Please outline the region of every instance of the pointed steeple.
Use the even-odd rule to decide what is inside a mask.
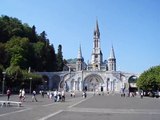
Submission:
[[[81,44],[79,47],[77,59],[76,64],[76,70],[79,71],[83,70],[83,69],[84,65],[83,67],[84,62],[83,64],[84,60],[82,56],[81,48]]]
[[[110,52],[110,55],[108,61],[108,70],[111,71],[116,71],[116,60],[114,51],[113,44]]]
[[[96,20],[96,26],[94,32],[94,36],[97,36],[99,38],[100,37],[100,33],[98,24],[98,20]]]
[[[80,44],[78,52],[78,56],[77,59],[82,59],[82,57],[83,59],[81,50],[81,46]]]
[[[103,59],[103,55],[101,50],[100,41],[100,32],[98,24],[98,20],[96,20],[96,25],[94,30],[93,43],[93,48],[91,58],[91,63],[93,68],[91,69],[96,70],[100,70],[101,68],[102,63]]]
[[[109,59],[115,59],[115,55],[113,45],[112,46],[110,53]]]

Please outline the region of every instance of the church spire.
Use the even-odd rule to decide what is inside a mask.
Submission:
[[[82,59],[82,54],[81,50],[81,46],[80,44],[78,52],[78,56],[77,59]]]
[[[99,26],[98,25],[98,20],[96,20],[96,26],[94,32],[94,36],[98,38],[100,38]]]
[[[111,49],[109,58],[111,59],[115,59],[115,55],[113,46],[113,44]]]
[[[93,45],[93,49],[91,57],[91,63],[93,67],[93,70],[100,70],[101,69],[101,65],[103,60],[103,55],[101,51],[100,42],[100,32],[98,24],[98,20],[96,20],[96,25],[94,30]]]
[[[110,55],[108,61],[108,70],[111,71],[116,71],[116,60],[114,51],[113,44],[110,52]]]
[[[77,59],[76,64],[76,70],[79,71],[83,70],[83,64],[84,60],[82,56],[81,48],[81,44],[79,47]]]

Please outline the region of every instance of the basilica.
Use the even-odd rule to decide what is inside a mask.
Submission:
[[[137,74],[129,73],[121,71],[117,71],[116,68],[116,59],[115,52],[113,47],[112,45],[108,59],[109,60],[103,60],[103,55],[100,44],[100,32],[98,22],[97,20],[96,23],[93,36],[93,49],[91,52],[91,58],[90,62],[86,63],[85,64],[84,59],[82,53],[81,46],[79,46],[78,53],[76,61],[76,63],[69,63],[65,65],[64,70],[65,71],[60,72],[44,73],[44,72],[39,74],[41,74],[48,77],[48,85],[49,89],[53,89],[58,88],[59,90],[72,91],[84,91],[82,90],[89,91],[94,91],[115,92],[121,92],[122,90],[129,91],[134,91],[137,89],[136,84],[136,80],[139,76]]]

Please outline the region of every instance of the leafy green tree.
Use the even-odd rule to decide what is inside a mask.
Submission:
[[[33,43],[37,42],[37,37],[36,28],[33,24],[32,29],[32,31],[30,36],[31,38],[30,39],[32,43],[33,41]]]
[[[142,89],[146,91],[155,91],[160,89],[160,66],[154,66],[156,67],[152,67],[146,71],[143,72],[140,76],[137,81],[137,84],[138,88]]]
[[[23,78],[22,69],[18,66],[10,65],[12,66],[10,66],[6,69],[6,73],[8,77],[8,79],[6,81],[6,86],[11,88],[16,87],[21,85]]]
[[[26,23],[23,24],[19,19],[4,15],[0,17],[0,65],[3,69],[0,73],[0,80],[3,76],[2,73],[6,68],[7,74],[7,80],[6,84],[9,86],[10,85],[18,87],[22,85],[27,87],[28,85],[28,76],[25,75],[29,73],[27,73],[23,72],[30,66],[31,66],[33,71],[50,71],[48,72],[55,71],[61,71],[63,67],[63,62],[62,47],[60,44],[59,49],[57,54],[55,54],[54,45],[49,43],[49,39],[47,39],[47,35],[45,31],[39,34],[36,32],[36,28],[34,25],[31,27]],[[38,81],[33,84],[41,84],[37,82],[40,81],[38,82],[42,81],[37,77],[34,77],[34,75],[31,75],[32,77],[35,81],[37,80]]]
[[[2,73],[4,70],[3,66],[0,64],[0,82],[2,85],[3,74]]]
[[[7,63],[8,61],[8,55],[5,49],[5,44],[4,43],[0,43],[0,56],[1,60],[0,58],[0,64],[4,66],[5,67],[9,64]]]
[[[34,67],[36,71],[44,71],[44,69],[45,61],[43,60],[45,55],[45,44],[44,43],[39,41],[40,42],[38,42],[33,45],[34,53],[36,64],[35,65],[37,66]]]
[[[29,53],[28,54],[29,48],[29,40],[27,38],[13,37],[12,36],[11,40],[6,43],[6,49],[10,56],[10,65],[19,66],[22,68],[26,68],[27,66],[27,56]]]
[[[45,31],[44,30],[41,34],[40,32],[39,40],[44,42],[48,39],[46,37],[47,35]]]
[[[30,73],[26,70],[24,70],[22,71],[23,75],[23,83],[22,81],[21,86],[24,88],[29,89],[30,84],[30,80],[32,80],[32,89],[36,89],[38,85],[42,84],[42,76],[41,75],[30,72]]]
[[[21,22],[21,21],[16,18],[14,18],[6,16],[2,16],[0,19],[0,38],[1,42],[7,42],[10,38],[14,36],[18,36],[23,37],[23,26]]]

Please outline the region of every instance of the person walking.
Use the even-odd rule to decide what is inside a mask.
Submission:
[[[8,89],[7,92],[7,100],[9,101],[11,93],[10,89]]]
[[[86,98],[87,96],[87,95],[86,91],[83,91],[83,95],[82,93],[83,98]]]
[[[62,102],[66,101],[65,100],[65,94],[64,89],[61,93],[62,97]]]
[[[37,91],[33,90],[32,95],[32,102],[36,101],[37,103],[38,101],[36,97],[36,92]]]
[[[22,89],[22,94],[21,101],[24,102],[25,98],[25,91],[26,90]]]
[[[23,102],[22,101],[22,90],[20,88],[19,93],[19,101]]]
[[[57,98],[58,94],[56,89],[53,94],[54,98],[54,102],[58,101],[57,100]]]
[[[142,100],[143,98],[143,91],[141,91],[140,96]]]

